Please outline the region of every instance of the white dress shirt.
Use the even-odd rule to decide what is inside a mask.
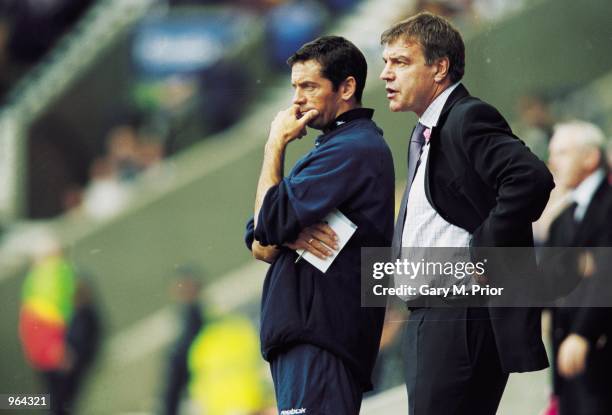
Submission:
[[[425,173],[427,165],[430,147],[428,142],[423,148],[420,165],[417,171],[409,193],[402,239],[402,247],[468,247],[471,236],[469,232],[446,221],[436,212],[427,199],[425,191]],[[428,128],[433,128],[437,125],[442,109],[449,96],[460,83],[456,83],[445,90],[430,104],[418,121]]]
[[[425,143],[421,156],[421,162],[418,168],[409,193],[402,239],[402,258],[411,262],[417,262],[426,257],[426,261],[445,262],[470,261],[468,250],[428,250],[429,247],[438,248],[450,247],[463,248],[469,247],[471,236],[469,232],[444,220],[431,205],[426,197],[425,186],[425,174],[429,155],[430,145]],[[424,286],[437,287],[465,286],[469,291],[475,283],[472,277],[457,279],[452,276],[421,274],[412,278],[404,276],[396,275],[394,282],[396,287],[405,286],[414,287],[416,293],[398,296],[405,301],[415,299],[421,296],[419,288]],[[437,125],[442,110],[449,96],[458,85],[457,83],[445,90],[433,101],[418,121],[430,129]]]

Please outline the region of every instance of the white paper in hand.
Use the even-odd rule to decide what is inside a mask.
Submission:
[[[322,220],[325,222],[331,227],[338,237],[338,251],[331,249],[332,255],[323,260],[308,252],[304,252],[304,250],[297,250],[298,256],[303,254],[302,258],[310,263],[324,273],[326,272],[329,267],[357,229],[357,225],[353,223],[343,214],[339,210],[335,209]]]

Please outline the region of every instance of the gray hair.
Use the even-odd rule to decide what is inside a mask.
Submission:
[[[578,120],[574,120],[566,122],[560,123],[554,126],[554,134],[568,134],[575,137],[577,144],[584,148],[595,148],[603,150],[606,143],[606,137],[601,128],[594,124],[589,122]]]

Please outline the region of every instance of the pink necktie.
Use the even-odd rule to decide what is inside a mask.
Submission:
[[[426,128],[423,133],[423,135],[425,138],[426,143],[429,143],[431,134],[431,130],[430,128]]]

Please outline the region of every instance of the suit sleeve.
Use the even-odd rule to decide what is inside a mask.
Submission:
[[[257,226],[254,231],[254,237],[263,245],[281,245],[295,240],[302,229],[323,219],[329,212],[338,207],[355,194],[374,173],[371,171],[373,163],[365,163],[367,156],[364,149],[347,145],[346,141],[330,144],[312,154],[297,174],[285,179],[266,193],[259,215]]]
[[[490,105],[483,103],[470,106],[465,112],[462,127],[462,135],[465,145],[466,156],[484,182],[496,190],[497,202],[489,215],[474,233],[474,242],[479,246],[517,246],[522,239],[515,231],[517,224],[530,224],[539,218],[548,201],[550,192],[554,187],[552,176],[543,162],[538,159],[523,143],[514,136],[504,118]]]

